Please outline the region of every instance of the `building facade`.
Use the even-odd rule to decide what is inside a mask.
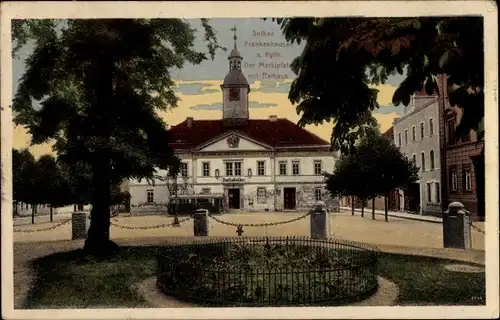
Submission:
[[[438,83],[441,94],[439,101],[440,128],[441,166],[445,169],[441,171],[441,178],[443,182],[442,189],[443,198],[442,209],[446,210],[449,203],[456,201],[461,202],[471,214],[472,219],[484,220],[485,216],[485,180],[484,141],[478,141],[477,133],[472,129],[468,135],[457,140],[454,135],[455,130],[461,119],[461,109],[450,105],[448,98],[448,87],[445,76],[439,76]]]
[[[414,162],[419,169],[419,180],[402,191],[403,195],[401,203],[405,211],[431,215],[441,215],[441,178],[439,114],[439,103],[437,95],[428,96],[426,93],[416,93],[413,97],[409,105],[405,108],[403,116],[394,120],[393,127],[395,144],[399,147],[402,153]]]
[[[221,85],[223,106],[221,120],[195,120],[191,116],[181,123],[169,129],[171,140],[170,145],[182,161],[180,173],[177,178],[178,194],[223,194],[230,210],[258,211],[309,210],[319,199],[328,203],[332,200],[326,191],[323,173],[333,171],[337,154],[331,152],[329,143],[288,120],[272,116],[268,119],[249,119],[249,106],[250,87],[241,69],[243,59],[236,47],[236,36],[235,45],[229,56],[229,71]],[[159,203],[168,203],[171,193],[164,178],[153,182],[132,180],[128,183],[131,197],[131,214],[138,208],[154,211],[154,206]],[[158,171],[160,177],[168,175],[166,171]]]

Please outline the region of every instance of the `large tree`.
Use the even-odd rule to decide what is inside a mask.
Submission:
[[[182,68],[186,62],[198,64],[209,57],[205,53],[194,51],[194,30],[186,21],[179,19],[96,19],[90,20],[67,20],[58,25],[58,21],[31,22],[27,23],[16,21],[13,26],[14,39],[21,41],[35,35],[35,49],[26,62],[26,70],[22,78],[14,101],[15,123],[28,127],[33,143],[41,143],[54,139],[59,160],[68,164],[85,163],[90,166],[92,174],[91,190],[92,220],[84,248],[91,253],[105,253],[117,247],[109,238],[111,190],[110,186],[127,178],[154,177],[157,168],[167,169],[172,165],[178,166],[179,160],[168,146],[169,137],[164,121],[158,116],[157,111],[176,106],[178,101],[173,91],[174,82],[169,73],[170,68]],[[209,54],[213,57],[218,46],[213,30],[203,18],[201,23],[205,28]],[[33,100],[40,100],[40,108],[33,108]]]
[[[370,129],[364,137],[356,142],[356,152],[350,153],[342,156],[336,164],[333,174],[326,174],[327,189],[333,194],[347,196],[355,196],[361,199],[363,203],[362,208],[363,213],[365,200],[379,196],[387,197],[388,193],[397,188],[402,188],[418,180],[418,168],[403,155],[398,148],[376,130]],[[385,208],[385,218],[388,222],[387,209],[387,202]]]
[[[34,182],[34,178],[37,174],[36,169],[36,161],[33,155],[29,151],[28,149],[16,150],[18,149],[12,149],[12,179],[13,189],[14,211],[15,215],[17,212],[19,202],[33,205],[37,201],[33,198],[35,194],[34,190],[35,186]]]
[[[429,94],[438,92],[437,75],[448,75],[447,83],[450,89],[449,102],[463,109],[462,118],[456,132],[457,137],[466,134],[472,129],[478,131],[481,140],[483,136],[484,98],[484,74],[483,19],[479,17],[461,17],[374,18],[298,18],[276,19],[288,41],[306,43],[303,53],[293,61],[292,67],[297,76],[290,89],[289,98],[297,107],[297,113],[301,114],[300,125],[329,121],[333,121],[332,147],[347,152],[375,121],[371,112],[379,107],[377,100],[377,90],[370,87],[371,84],[384,83],[392,73],[404,74],[405,78],[393,96],[393,103],[408,105],[412,94],[423,89]]]

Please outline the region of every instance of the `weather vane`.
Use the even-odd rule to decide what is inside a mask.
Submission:
[[[237,29],[235,25],[234,26],[234,27],[229,30],[233,31],[234,35],[233,37],[234,41],[234,46],[236,49],[236,42],[237,38],[236,33]]]

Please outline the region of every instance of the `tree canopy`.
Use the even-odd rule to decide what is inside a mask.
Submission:
[[[116,246],[109,241],[109,207],[111,200],[110,186],[127,178],[140,178],[153,177],[157,169],[166,169],[179,166],[179,160],[168,145],[169,135],[164,122],[156,113],[177,105],[178,100],[173,91],[174,82],[169,73],[170,68],[182,68],[185,63],[198,64],[214,55],[219,46],[213,30],[206,19],[202,19],[209,55],[194,50],[194,29],[183,19],[80,19],[78,20],[16,21],[13,25],[13,36],[17,42],[15,48],[31,39],[35,40],[35,49],[26,62],[26,70],[21,79],[13,104],[14,122],[27,127],[35,145],[53,139],[59,160],[69,165],[80,163],[91,168],[91,184],[92,221],[84,248],[97,252]],[[34,108],[33,100],[40,101],[40,108]]]
[[[398,73],[406,77],[393,95],[393,103],[408,105],[413,94],[424,89],[428,95],[438,91],[438,75],[446,75],[449,89],[449,101],[463,110],[462,119],[456,131],[457,137],[466,134],[472,129],[478,131],[481,140],[483,136],[484,98],[484,72],[483,19],[479,17],[461,17],[374,18],[296,18],[276,19],[288,41],[306,44],[303,53],[292,62],[292,69],[298,75],[292,84],[289,94],[290,101],[297,106],[297,113],[301,114],[300,125],[315,124],[331,120],[334,125],[332,136],[332,148],[344,152],[351,150],[358,138],[363,137],[375,121],[371,112],[379,107],[377,100],[378,91],[369,86],[373,84],[385,83],[389,75]]]
[[[363,200],[380,196],[384,196],[391,191],[397,188],[402,188],[418,180],[418,169],[413,162],[408,160],[400,151],[396,146],[374,129],[367,131],[366,135],[356,143],[357,152],[341,155],[340,159],[336,163],[333,174],[326,174],[326,180],[327,188],[331,194],[343,196],[355,196]]]

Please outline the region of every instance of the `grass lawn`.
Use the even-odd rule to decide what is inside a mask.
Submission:
[[[163,247],[147,246],[140,247],[124,246],[118,257],[110,261],[90,261],[82,257],[80,250],[51,255],[35,261],[34,265],[37,275],[37,280],[25,304],[25,308],[31,309],[40,308],[103,308],[120,307],[124,308],[147,307],[149,306],[131,286],[156,274],[156,255]],[[398,284],[400,290],[398,305],[485,305],[485,273],[459,273],[445,270],[444,266],[451,263],[474,265],[474,264],[428,257],[381,253],[379,259],[379,275]]]

